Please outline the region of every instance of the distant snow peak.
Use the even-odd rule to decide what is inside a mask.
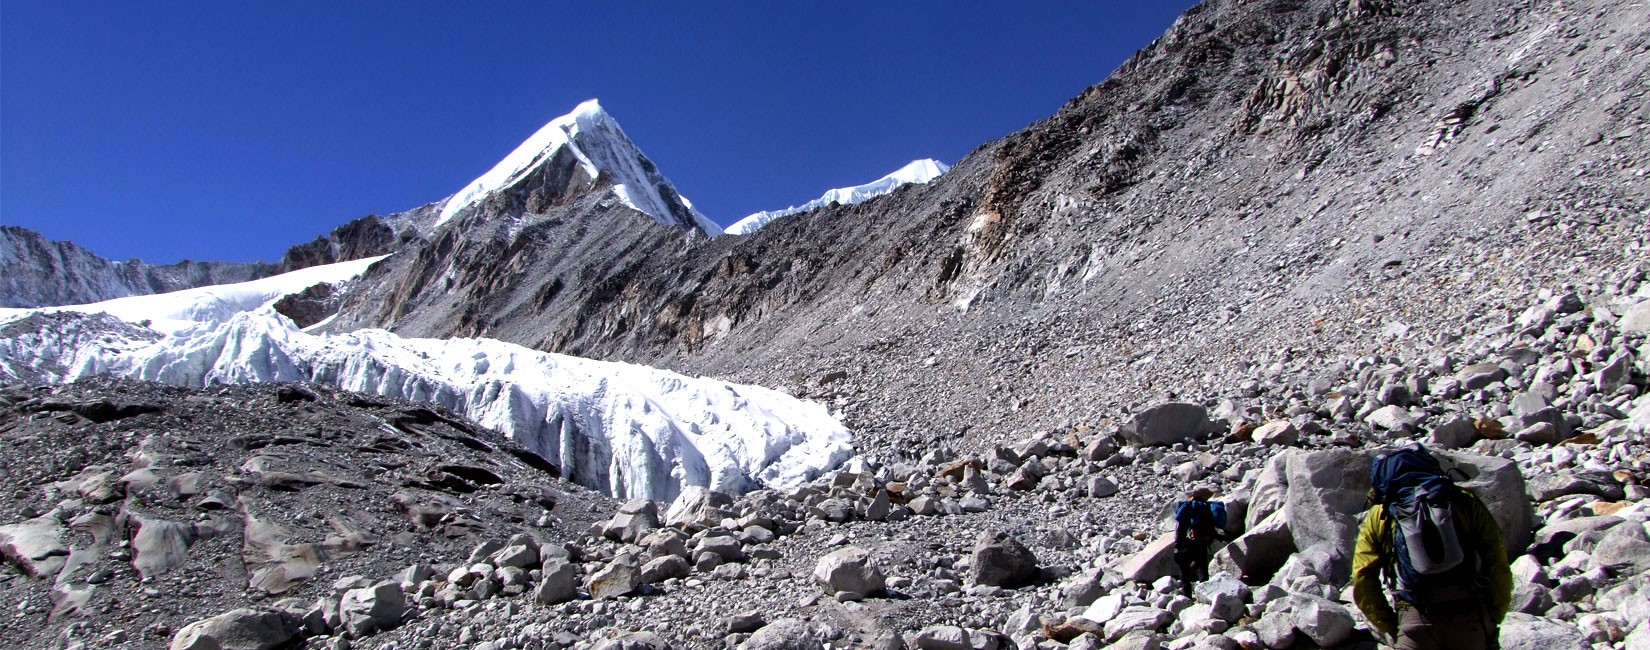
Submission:
[[[446,201],[435,224],[440,226],[493,193],[512,188],[564,149],[575,158],[587,176],[595,178],[605,170],[613,180],[613,191],[622,202],[664,224],[688,230],[699,230],[712,237],[722,234],[721,228],[698,212],[657,169],[625,134],[616,121],[604,111],[596,99],[580,103],[572,112],[547,123],[487,172],[473,181]]]
[[[949,171],[949,166],[934,159],[915,160],[896,171],[869,183],[854,187],[831,189],[819,198],[804,204],[781,210],[760,212],[750,215],[726,228],[725,234],[746,235],[754,232],[776,219],[835,204],[851,205],[890,193],[902,186],[912,184],[925,184]]]

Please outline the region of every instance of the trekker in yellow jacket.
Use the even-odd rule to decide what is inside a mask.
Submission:
[[[1396,593],[1397,611],[1390,607],[1381,587],[1383,570],[1395,573],[1393,530],[1396,526],[1381,503],[1374,503],[1362,520],[1353,561],[1354,601],[1372,625],[1400,650],[1463,650],[1498,648],[1498,628],[1511,603],[1512,577],[1500,528],[1483,502],[1472,492],[1461,489],[1453,509],[1457,530],[1465,536],[1460,540],[1471,561],[1476,554],[1476,578],[1430,589],[1424,594]]]

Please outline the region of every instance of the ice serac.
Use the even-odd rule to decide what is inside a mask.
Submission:
[[[748,216],[725,228],[725,234],[747,235],[780,218],[835,204],[851,205],[863,202],[875,197],[888,194],[905,185],[927,183],[944,174],[950,167],[933,159],[922,159],[910,163],[898,170],[874,181],[859,186],[829,190],[819,198],[804,204],[780,210],[759,212]]]
[[[550,121],[526,140],[490,170],[470,183],[446,201],[434,225],[440,226],[495,193],[510,190],[531,177],[536,169],[571,154],[588,179],[595,179],[604,171],[612,177],[613,191],[622,202],[664,224],[687,230],[697,230],[713,237],[723,233],[718,225],[698,212],[674,187],[624,133],[617,122],[603,110],[597,100],[592,99],[579,105],[573,112]]]
[[[253,283],[116,301],[118,309],[84,306],[57,310],[0,310],[0,381],[66,382],[93,375],[107,374],[193,387],[227,383],[302,381],[443,406],[502,432],[560,466],[568,478],[619,497],[670,500],[685,486],[699,486],[738,494],[760,486],[793,487],[838,466],[851,455],[850,434],[823,406],[764,388],[691,377],[647,367],[545,353],[490,339],[413,339],[375,329],[332,335],[306,334],[273,310],[272,286],[303,287],[319,276],[342,282],[363,271],[370,261],[318,267]]]

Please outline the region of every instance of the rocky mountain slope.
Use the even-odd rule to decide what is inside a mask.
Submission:
[[[106,259],[68,241],[52,241],[33,231],[15,226],[0,226],[0,308],[26,308],[85,304],[127,297],[159,294],[214,285],[245,282],[305,268],[385,255],[418,238],[418,224],[413,221],[420,214],[417,210],[386,218],[370,215],[347,223],[310,242],[291,247],[277,263],[252,262],[186,261],[164,265],[151,264],[135,259],[119,262]]]
[[[1210,0],[1190,11],[1158,41],[1044,121],[977,150],[937,180],[864,203],[792,215],[746,237],[720,237],[659,222],[613,190],[624,182],[554,154],[428,230],[361,276],[324,330],[383,325],[406,337],[488,336],[532,347],[739,379],[828,402],[853,432],[860,457],[841,473],[799,490],[724,496],[690,490],[671,504],[591,502],[596,528],[535,535],[520,524],[464,552],[434,551],[397,576],[376,565],[305,602],[268,602],[258,593],[169,610],[191,625],[141,643],[191,648],[253,629],[278,629],[296,644],[330,647],[917,647],[1373,647],[1367,627],[1346,603],[1348,535],[1364,506],[1362,472],[1375,449],[1413,439],[1451,450],[1506,532],[1519,587],[1501,640],[1506,648],[1640,648],[1650,644],[1650,446],[1650,308],[1646,128],[1650,115],[1650,9],[1631,0],[1550,3],[1422,0]],[[0,518],[13,572],[105,546],[73,523],[94,496],[66,492],[74,470],[29,464],[62,445],[33,439],[49,409],[24,397],[10,420],[22,452],[16,500],[41,505]],[[1160,510],[1192,483],[1210,484],[1241,512],[1241,535],[1215,562],[1229,574],[1185,599],[1168,571]],[[77,572],[0,583],[23,602],[17,630],[30,645],[122,646],[134,632],[101,620],[48,615],[89,590]],[[139,594],[143,567],[116,544],[101,564]],[[407,218],[434,225],[443,206],[431,204]],[[241,588],[240,574],[203,581]],[[126,525],[129,548],[143,532]]]
[[[827,208],[786,219],[747,237],[704,240],[630,216],[601,193],[566,194],[553,208],[484,210],[385,267],[348,302],[335,328],[378,325],[417,336],[490,336],[544,349],[722,375],[837,399],[851,425],[890,447],[913,447],[960,433],[984,442],[1061,425],[1110,420],[1146,398],[1173,393],[1206,400],[1279,364],[1288,372],[1310,372],[1313,358],[1401,349],[1472,326],[1540,287],[1583,286],[1596,271],[1617,282],[1645,257],[1645,190],[1646,40],[1642,9],[1633,3],[1213,2],[1195,7],[1158,41],[1044,121],[976,151],[938,180],[860,205]]]

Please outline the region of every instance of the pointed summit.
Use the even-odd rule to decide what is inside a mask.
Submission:
[[[934,159],[923,159],[909,163],[900,169],[872,182],[853,187],[832,189],[819,198],[799,206],[794,206],[781,210],[759,212],[748,216],[727,227],[726,234],[749,235],[776,219],[835,204],[852,205],[892,192],[900,187],[910,184],[924,184],[944,174],[950,167]]]
[[[515,188],[542,167],[557,161],[567,162],[569,156],[586,178],[595,180],[601,172],[607,172],[613,180],[613,192],[628,206],[664,224],[688,230],[699,230],[712,237],[722,234],[721,228],[693,208],[624,133],[616,121],[604,111],[597,100],[593,99],[580,104],[570,113],[547,123],[487,172],[447,199],[435,224],[439,226],[493,194]]]

